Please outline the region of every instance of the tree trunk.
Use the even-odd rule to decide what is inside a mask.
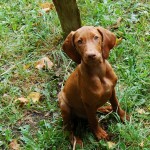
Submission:
[[[77,6],[76,0],[53,0],[53,2],[54,4],[59,18],[63,32],[64,32],[64,37],[65,37],[72,31],[74,31],[81,27],[81,23],[79,10]]]

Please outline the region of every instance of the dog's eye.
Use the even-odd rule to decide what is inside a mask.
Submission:
[[[81,39],[76,42],[80,45],[81,43],[82,45],[82,40]]]
[[[94,40],[96,40],[100,38],[98,36],[94,36]]]

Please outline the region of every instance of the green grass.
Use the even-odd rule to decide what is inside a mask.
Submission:
[[[74,70],[75,64],[60,50],[63,42],[61,27],[55,10],[50,11],[48,14],[39,15],[40,9],[39,4],[45,1],[40,0],[3,0],[0,4],[0,149],[9,149],[9,144],[13,139],[17,139],[22,149],[31,150],[39,150],[44,149],[61,150],[72,149],[67,134],[62,131],[62,120],[57,102],[57,95],[68,76]],[[107,132],[112,135],[111,141],[116,144],[114,149],[131,150],[148,150],[150,146],[150,120],[149,116],[150,106],[150,81],[149,77],[150,67],[150,55],[149,51],[150,33],[149,21],[150,11],[150,4],[146,1],[133,0],[133,1],[118,0],[98,1],[82,0],[77,2],[81,13],[82,25],[91,25],[107,27],[115,23],[119,17],[123,18],[119,28],[112,30],[117,36],[123,38],[122,43],[111,52],[109,59],[119,78],[117,86],[117,95],[122,106],[131,116],[131,121],[123,124],[118,120],[118,116],[114,113],[107,116],[99,116],[104,118],[102,121],[102,126],[108,125]],[[92,150],[109,149],[106,141],[101,140],[98,143],[88,129],[84,135],[84,145],[83,149],[88,150]],[[43,95],[42,101],[36,104],[29,103],[28,105],[21,107],[14,101],[19,97],[26,97],[29,93],[34,91],[39,92]],[[36,70],[34,66],[35,61],[47,55],[55,64],[52,70]],[[143,109],[145,113],[138,113],[137,109]],[[24,69],[24,65],[29,65],[28,69]]]

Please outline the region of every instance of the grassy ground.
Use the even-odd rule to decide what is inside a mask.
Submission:
[[[62,131],[62,120],[57,103],[57,95],[70,72],[74,69],[75,65],[71,60],[67,58],[61,50],[62,43],[63,43],[61,27],[55,10],[52,10],[47,14],[42,11],[43,15],[39,15],[40,9],[39,4],[45,1],[41,0],[4,0],[0,2],[0,149],[9,149],[9,143],[15,138],[20,145],[21,149],[34,150],[48,149],[53,150],[66,150],[72,149],[68,139],[68,135]],[[99,1],[82,0],[78,2],[82,20],[82,25],[91,25],[107,27],[114,25],[120,16],[122,20],[118,28],[112,30],[119,37],[123,38],[122,43],[111,52],[109,59],[119,78],[117,86],[117,95],[123,108],[131,115],[131,121],[123,124],[119,121],[117,115],[113,113],[107,116],[100,115],[103,119],[101,124],[105,127],[107,131],[112,136],[111,141],[116,144],[114,149],[121,150],[127,149],[132,150],[148,150],[150,146],[150,120],[149,116],[150,106],[150,94],[149,85],[150,81],[148,77],[150,71],[149,44],[150,36],[149,27],[150,5],[145,1],[135,0],[131,1],[127,0],[112,0]],[[92,150],[109,149],[107,141],[101,141],[97,142],[88,129],[84,134],[84,150]],[[19,97],[24,97],[35,91],[40,92],[43,96],[42,101],[35,104],[31,103],[22,107],[14,101]],[[36,61],[44,56],[48,56],[52,60],[55,65],[51,70],[39,70],[35,69],[34,65]]]

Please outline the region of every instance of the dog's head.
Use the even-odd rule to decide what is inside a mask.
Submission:
[[[82,59],[85,63],[101,62],[104,60],[102,59],[107,59],[109,56],[109,52],[114,46],[116,42],[116,36],[111,32],[101,27],[85,26],[84,26],[75,31],[72,31],[67,37],[63,45],[63,49],[68,56],[74,61],[77,63],[80,63]]]

